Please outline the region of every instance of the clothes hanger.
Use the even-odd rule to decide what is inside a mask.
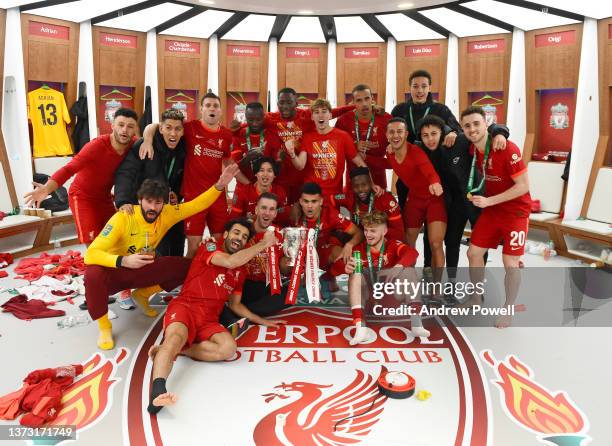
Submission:
[[[100,96],[100,99],[105,100],[119,99],[117,98],[112,98],[108,96],[113,95],[120,95],[122,99],[133,99],[133,96],[130,95],[115,88],[111,91],[102,96]]]
[[[492,97],[491,95],[487,94],[486,93],[483,97],[473,102],[472,101],[472,105],[481,105],[482,100],[483,101],[493,101],[482,105],[501,105],[505,102],[501,99]]]
[[[166,99],[167,102],[182,102],[191,103],[195,102],[195,99],[185,94],[181,91],[178,92],[178,93]]]

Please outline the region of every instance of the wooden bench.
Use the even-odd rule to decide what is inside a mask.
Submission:
[[[0,252],[8,252],[17,257],[27,256],[33,253],[49,250],[57,246],[67,246],[79,243],[74,225],[74,220],[70,210],[55,213],[51,218],[42,218],[35,216],[21,215],[13,215],[5,217],[0,223]],[[41,158],[34,161],[41,168],[39,172],[51,174],[72,158]],[[0,209],[7,211],[13,208],[13,203],[8,192],[8,183],[4,175],[4,171],[0,168]]]
[[[559,240],[557,247],[557,252],[568,257],[591,261],[599,259],[599,252],[605,248],[612,248],[612,208],[611,204],[612,180],[612,168],[604,167],[599,169],[585,218],[576,220],[566,220],[553,224],[553,229],[556,233]],[[586,252],[579,247],[575,239],[584,241],[598,251]]]

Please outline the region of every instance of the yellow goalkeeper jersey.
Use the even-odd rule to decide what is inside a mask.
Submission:
[[[150,248],[155,248],[170,228],[178,222],[208,208],[222,193],[213,186],[192,200],[178,205],[165,204],[157,219],[152,223],[148,223],[143,217],[140,206],[135,205],[133,215],[120,211],[116,212],[86,251],[84,261],[88,265],[98,265],[115,268],[118,256],[125,256],[141,252],[147,241]]]
[[[28,117],[32,123],[33,133],[33,157],[40,157],[61,156],[73,154],[66,128],[66,125],[70,123],[70,116],[62,93],[54,89],[41,87],[28,93]]]

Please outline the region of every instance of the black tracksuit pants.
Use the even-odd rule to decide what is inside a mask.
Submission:
[[[247,280],[244,282],[241,301],[250,311],[259,316],[266,317],[277,313],[290,305],[285,304],[285,298],[288,291],[288,285],[282,286],[280,295],[270,295],[270,287],[263,282]],[[226,306],[223,310],[220,316],[220,324],[227,326],[235,322],[240,318],[236,315]]]

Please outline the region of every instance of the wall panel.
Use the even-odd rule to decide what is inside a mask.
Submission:
[[[434,97],[438,102],[444,103],[446,90],[446,72],[447,64],[448,44],[446,39],[438,39],[436,40],[427,40],[403,42],[398,42],[396,51],[397,69],[397,102],[398,104],[406,101],[410,92],[409,77],[412,72],[421,69],[427,70],[432,76],[432,81],[431,90]]]
[[[571,148],[576,93],[580,60],[580,52],[582,36],[582,24],[577,24],[529,31],[525,33],[526,57],[527,111],[527,132],[523,156],[527,162],[534,157],[549,151],[568,152]]]
[[[510,65],[512,45],[512,34],[505,34],[459,38],[459,107],[461,111],[473,104],[483,106],[489,123],[495,122],[506,123],[508,99]]]
[[[336,58],[337,70],[336,74],[337,80],[337,102],[339,106],[352,100],[351,93],[354,86],[361,83],[367,84],[371,89],[375,101],[379,104],[385,104],[386,81],[386,43],[352,43],[348,44],[337,44]]]
[[[268,60],[268,44],[259,42],[235,41],[221,40],[219,44],[219,94],[224,115],[223,123],[228,124],[236,117],[240,120],[244,120],[244,107],[248,102],[260,101],[267,110]]]
[[[109,131],[111,116],[118,106],[133,108],[140,117],[144,104],[144,82],[146,51],[146,34],[138,32],[95,26],[93,26],[93,41],[94,75],[96,87],[98,134],[103,134]]]
[[[179,109],[187,114],[187,119],[199,119],[199,98],[207,92],[208,60],[208,43],[207,39],[201,39],[164,35],[159,35],[157,43],[158,59],[158,66],[159,104],[160,111],[170,108]]]
[[[326,97],[327,55],[327,47],[325,44],[299,43],[280,43],[278,46],[278,84],[279,90],[285,87],[290,87],[295,89],[298,95],[300,105],[305,106],[313,99],[320,97]]]

